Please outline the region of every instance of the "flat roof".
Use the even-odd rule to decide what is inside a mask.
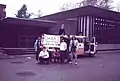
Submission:
[[[22,25],[35,26],[47,26],[47,27],[56,25],[56,22],[54,21],[44,20],[34,19],[20,18],[16,18],[9,17],[2,19],[3,24],[4,23],[15,24]]]

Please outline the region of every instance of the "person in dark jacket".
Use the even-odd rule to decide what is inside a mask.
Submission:
[[[64,25],[63,23],[59,31],[59,35],[65,35],[65,32]]]
[[[35,40],[34,46],[36,54],[36,59],[38,63],[39,61],[39,57],[38,57],[40,52],[42,51],[42,46],[41,42],[42,38],[40,37],[39,36],[37,40],[36,38],[36,42]]]
[[[60,50],[58,49],[54,49],[53,55],[54,57],[54,61],[55,63],[59,63],[60,61]]]
[[[70,35],[67,35],[66,39],[65,37],[65,41],[67,44],[66,57],[68,64],[70,61],[70,57],[69,53],[70,55],[69,51],[70,39],[71,41]]]

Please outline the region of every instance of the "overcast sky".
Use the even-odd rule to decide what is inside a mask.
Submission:
[[[39,11],[41,8],[43,15],[46,15],[54,13],[60,11],[60,7],[65,3],[73,3],[73,4],[77,2],[81,1],[83,0],[0,0],[0,4],[6,4],[7,6],[6,10],[7,14],[7,17],[14,17],[17,12],[17,10],[19,10],[23,4],[26,4],[28,8],[28,10],[29,12],[38,13],[38,9]],[[113,5],[116,6],[119,2],[120,4],[120,0],[112,0],[114,1]]]

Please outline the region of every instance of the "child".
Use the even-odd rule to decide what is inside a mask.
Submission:
[[[42,48],[44,49],[40,52],[39,56],[39,60],[42,64],[43,63],[46,61],[48,65],[49,63],[49,54],[45,47]]]
[[[65,41],[64,40],[63,38],[60,44],[60,56],[61,64],[64,64],[65,58],[67,47],[67,45]]]
[[[54,62],[57,63],[59,63],[60,59],[60,54],[59,49],[55,49],[54,53],[53,54],[54,58]]]

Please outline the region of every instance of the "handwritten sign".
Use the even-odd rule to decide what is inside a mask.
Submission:
[[[46,47],[59,47],[60,45],[60,36],[56,35],[49,35],[45,34],[44,37],[43,41],[43,45]]]

